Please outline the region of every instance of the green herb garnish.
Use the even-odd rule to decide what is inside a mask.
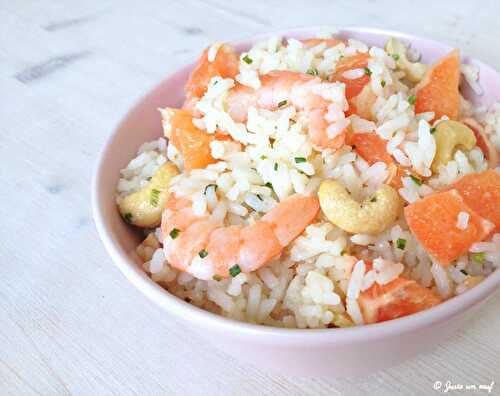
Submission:
[[[274,166],[274,171],[277,171],[278,169],[278,163],[275,163]]]
[[[400,57],[398,54],[395,53],[391,55],[394,60],[397,61],[401,58]]]
[[[370,202],[376,202],[377,201],[376,197],[372,197],[370,200]]]
[[[278,104],[278,107],[281,107],[286,105],[287,104],[287,100],[282,100],[284,101],[280,101]]]
[[[381,86],[384,87],[386,86],[386,81],[385,80],[381,80]]]
[[[159,200],[160,190],[156,189],[152,189],[150,195],[150,204],[155,207],[157,207],[159,202]]]
[[[483,263],[485,259],[485,254],[484,252],[480,252],[478,253],[472,253],[471,256],[474,261],[481,263]]]
[[[214,187],[214,191],[216,191],[218,187],[216,184],[209,184],[205,187],[204,191],[204,195],[206,195],[208,188],[213,187]]]
[[[205,249],[201,249],[203,250],[199,251],[198,256],[199,254],[199,257],[203,259],[204,258],[208,255],[208,253]]]
[[[306,162],[306,158],[302,157],[295,157],[295,163],[302,163]]]
[[[405,249],[406,243],[408,241],[404,240],[406,239],[398,238],[396,242],[396,245],[398,249],[403,250]]]
[[[176,239],[178,236],[180,232],[180,230],[176,228],[173,228],[170,232],[169,234],[172,239]]]
[[[265,186],[273,190],[273,186],[272,183],[268,182],[264,184],[266,185]]]
[[[318,70],[315,68],[312,68],[308,69],[306,73],[314,76],[318,76],[319,74]]]
[[[261,195],[260,194],[256,194],[257,198],[261,201],[263,201],[263,199]]]
[[[124,220],[128,223],[132,223],[131,222],[133,216],[132,213],[128,212],[124,214],[123,215]]]
[[[461,273],[465,275],[468,275],[468,273],[463,269],[459,271],[461,272]]]
[[[410,95],[412,96],[409,96],[407,100],[408,100],[408,102],[412,105],[414,105],[416,101],[416,96],[414,95]]]
[[[241,274],[241,269],[238,264],[236,264],[229,269],[229,274],[233,277],[237,276],[240,272]]]
[[[433,134],[436,132],[436,127],[431,127],[430,129],[430,133]]]
[[[247,55],[245,55],[242,59],[245,63],[250,64],[254,61]]]
[[[372,72],[368,67],[364,67],[364,72],[366,75],[371,76]]]
[[[416,184],[419,186],[421,186],[423,184],[422,180],[418,178],[413,175],[410,175],[411,180]]]

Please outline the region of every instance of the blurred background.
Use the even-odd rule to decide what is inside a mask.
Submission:
[[[485,307],[474,322],[443,346],[401,366],[362,379],[316,380],[276,376],[232,360],[199,338],[192,330],[179,326],[131,286],[113,265],[98,239],[91,217],[90,198],[91,171],[102,144],[130,106],[166,75],[194,59],[214,40],[230,41],[285,28],[314,25],[379,27],[421,35],[450,44],[500,70],[498,1],[424,1],[400,2],[384,0],[339,1],[248,1],[196,0],[174,1],[48,1],[0,0],[0,181],[0,219],[0,394],[276,394],[381,394],[432,394],[434,380],[468,383],[490,383],[500,372],[498,341],[500,319],[493,303]]]

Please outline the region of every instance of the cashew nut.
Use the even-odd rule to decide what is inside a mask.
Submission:
[[[421,63],[417,62],[412,62],[408,59],[407,54],[408,49],[405,45],[395,38],[391,38],[386,44],[385,48],[388,53],[395,59],[397,68],[404,72],[406,77],[410,82],[417,83],[422,79],[427,69],[427,66]]]
[[[488,162],[489,168],[496,168],[500,163],[500,157],[498,152],[489,139],[483,128],[475,119],[471,118],[466,118],[460,121],[468,126],[475,132],[478,146],[483,150],[485,156]],[[483,145],[479,144],[482,140]]]
[[[373,196],[360,203],[354,200],[343,185],[339,182],[335,180],[326,180],[321,183],[318,193],[321,209],[329,220],[340,228],[351,233],[376,234],[381,232],[388,228],[398,217],[401,212],[403,205],[401,200],[396,190],[388,185],[384,185],[377,190]]]
[[[156,227],[160,224],[162,212],[168,196],[168,189],[171,179],[179,173],[175,165],[171,163],[165,163],[155,173],[148,184],[140,190],[130,194],[123,198],[118,204],[120,212],[123,218],[128,222],[139,227],[148,228]]]
[[[452,159],[455,152],[458,147],[462,147],[470,151],[476,144],[476,139],[473,131],[465,125],[459,122],[451,120],[438,122],[434,135],[436,146],[436,153],[431,168],[433,172],[437,172],[440,165],[445,165]]]

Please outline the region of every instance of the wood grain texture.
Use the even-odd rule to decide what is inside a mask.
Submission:
[[[179,325],[132,287],[116,269],[98,239],[91,218],[89,185],[93,166],[100,147],[125,111],[163,76],[193,58],[212,40],[232,40],[271,30],[314,24],[376,26],[419,34],[452,44],[500,69],[500,52],[495,49],[500,32],[497,2],[412,1],[399,8],[390,0],[288,2],[278,1],[259,2],[210,0],[162,1],[22,1],[0,2],[0,179],[2,183],[0,194],[0,393],[4,395],[137,395],[175,394],[190,395],[389,395],[393,394],[420,395],[439,394],[431,388],[435,380],[474,384],[498,382],[493,392],[500,395],[500,316],[498,310],[500,299],[498,293],[464,329],[435,350],[399,366],[362,379],[324,380],[272,375],[236,361],[203,342],[192,330]]]

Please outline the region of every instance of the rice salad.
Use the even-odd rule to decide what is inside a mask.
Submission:
[[[457,49],[433,65],[420,64],[418,54],[406,44],[391,38],[385,48],[371,47],[361,41],[323,37],[302,40],[273,37],[257,43],[246,52],[238,53],[228,44],[216,43],[205,50],[186,85],[186,101],[181,109],[159,109],[165,136],[141,146],[135,158],[122,170],[117,187],[117,205],[124,220],[143,231],[146,239],[136,248],[147,274],[170,293],[198,307],[236,320],[277,327],[298,328],[346,327],[390,320],[429,308],[477,285],[500,265],[500,180],[498,156],[500,149],[500,103],[488,109],[475,107],[460,94],[459,84],[467,84],[478,94],[482,94],[475,66],[460,63]]]

